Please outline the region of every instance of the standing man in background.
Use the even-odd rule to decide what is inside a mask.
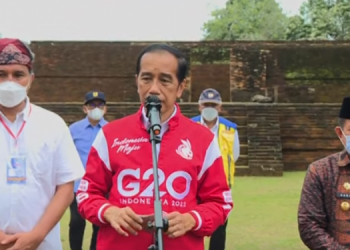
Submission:
[[[222,104],[222,100],[219,92],[214,89],[209,88],[204,90],[201,94],[199,100],[199,110],[201,115],[192,118],[192,120],[205,126],[208,127],[217,138],[219,143],[220,149],[224,164],[224,167],[229,187],[232,188],[234,180],[235,164],[239,157],[240,153],[240,146],[238,133],[236,124],[218,115],[221,110]],[[226,235],[227,219],[225,224],[219,227],[211,236],[209,250],[225,250]]]
[[[350,249],[350,224],[349,220],[350,216],[350,140],[350,97],[345,97],[343,101],[338,118],[338,125],[335,129],[335,134],[339,139],[344,148],[342,151],[327,156],[310,164],[305,177],[300,199],[298,214],[298,226],[301,239],[306,246],[312,250],[334,249],[339,250],[346,250]]]
[[[63,119],[56,114],[31,103],[27,94],[33,83],[34,77],[33,69],[34,55],[29,46],[17,39],[2,38],[0,42],[0,177],[0,250],[62,250],[59,222],[74,198],[74,181],[81,178],[85,172],[67,126]]]
[[[70,127],[70,131],[84,167],[86,166],[87,159],[90,149],[97,134],[102,127],[108,123],[103,117],[106,111],[106,101],[104,92],[94,91],[86,93],[83,109],[84,112],[87,116],[83,119],[74,123]],[[69,227],[69,241],[71,250],[82,250],[82,246],[86,222],[81,216],[78,211],[76,198],[75,198],[70,206],[70,211],[71,215]],[[97,225],[93,225],[93,231],[90,246],[90,250],[96,250],[96,245],[98,229]],[[75,182],[74,191],[75,195],[80,184],[80,180]]]

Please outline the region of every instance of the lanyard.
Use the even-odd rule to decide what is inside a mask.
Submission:
[[[15,146],[17,149],[17,141],[26,124],[26,120],[25,122],[24,120],[16,136],[13,134],[11,130],[4,121],[2,117],[0,115],[0,121],[4,127],[10,135],[15,141]],[[31,114],[31,110],[32,108],[30,104],[29,116]]]

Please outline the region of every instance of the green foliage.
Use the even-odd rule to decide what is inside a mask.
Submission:
[[[216,10],[212,12],[213,19],[205,23],[203,27],[205,34],[205,39],[208,40],[282,40],[285,36],[285,31],[287,24],[287,18],[283,13],[281,9],[275,0],[229,0],[227,3],[225,8]]]
[[[309,0],[304,2],[300,9],[300,15],[291,17],[290,16],[286,32],[286,40],[299,40],[303,39],[316,40],[341,40],[350,39],[350,0]]]
[[[302,4],[299,15],[288,17],[283,13],[276,0],[228,0],[225,8],[219,9],[212,12],[212,19],[207,22],[203,25],[206,40],[227,40],[231,41],[238,40],[343,40],[350,39],[350,0],[308,0]]]
[[[206,47],[200,47],[192,49],[191,54],[191,64],[228,64],[230,60],[230,49],[228,48],[207,47]]]

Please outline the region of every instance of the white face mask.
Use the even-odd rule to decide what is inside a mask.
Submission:
[[[203,118],[207,121],[212,121],[216,118],[218,117],[218,112],[215,108],[211,107],[205,107],[204,109],[203,107],[201,114]]]
[[[93,109],[88,111],[88,116],[92,119],[96,121],[102,120],[100,119],[102,118],[104,114],[103,110],[97,107]]]
[[[342,129],[343,136],[346,138],[346,141],[344,146],[346,150],[348,153],[349,155],[350,153],[350,135],[345,135],[345,134]]]
[[[26,98],[27,94],[27,87],[25,87],[15,82],[11,81],[7,81],[0,83],[0,105],[5,106],[3,107],[11,108],[16,106],[19,104]],[[29,86],[29,85],[30,84],[26,85]]]

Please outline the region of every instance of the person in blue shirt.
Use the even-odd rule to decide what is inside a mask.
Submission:
[[[86,167],[86,162],[90,149],[97,134],[102,127],[108,123],[104,118],[104,114],[106,113],[106,101],[104,92],[94,91],[86,93],[83,109],[84,113],[87,115],[85,118],[70,125],[70,131],[76,147],[84,167]],[[69,241],[71,250],[82,250],[82,247],[86,222],[78,212],[76,199],[75,198],[70,206],[70,212],[71,214],[69,226]],[[96,250],[96,243],[98,230],[97,226],[93,225],[93,232],[90,245],[90,250]],[[74,189],[75,195],[80,184],[80,180],[75,182]]]

